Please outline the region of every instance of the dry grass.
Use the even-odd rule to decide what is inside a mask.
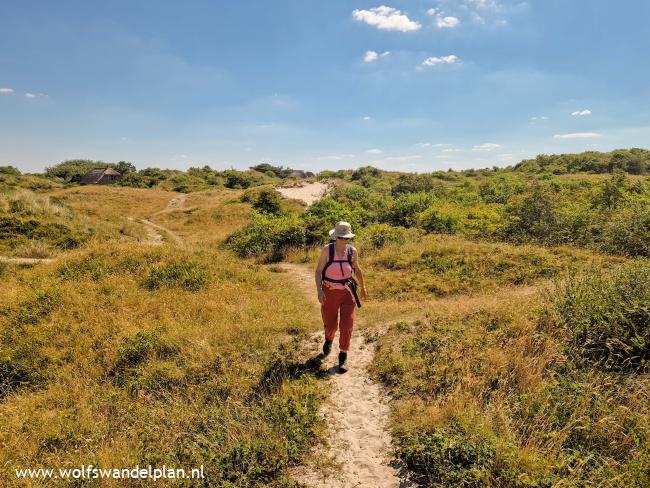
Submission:
[[[32,268],[11,267],[3,272],[3,292],[0,296],[0,420],[0,462],[3,467],[0,484],[21,486],[11,471],[16,467],[73,467],[91,463],[109,468],[151,464],[190,468],[204,464],[211,486],[251,486],[281,479],[284,466],[298,462],[316,436],[318,425],[316,415],[323,391],[307,367],[302,366],[300,338],[319,327],[318,315],[285,281],[286,277],[216,249],[219,240],[245,221],[248,207],[229,203],[236,192],[189,195],[184,208],[158,213],[169,201],[170,193],[111,188],[85,187],[59,192],[65,204],[108,226],[120,222],[121,213],[133,208],[134,215],[154,215],[153,219],[178,230],[190,245],[149,247],[120,241],[119,234],[106,241],[92,240],[82,248],[62,254],[55,262]],[[124,486],[118,482],[106,482],[101,486]]]
[[[548,325],[540,319],[548,304],[539,292],[542,286],[497,288],[482,294],[460,295],[425,301],[368,303],[366,320],[372,323],[392,322],[387,334],[369,336],[377,342],[378,352],[372,370],[375,377],[389,387],[395,399],[392,410],[392,422],[400,456],[431,486],[622,486],[642,486],[648,479],[649,451],[642,446],[650,432],[650,382],[647,376],[627,376],[573,368],[567,360],[563,331],[548,330]],[[551,282],[546,285],[553,294]]]

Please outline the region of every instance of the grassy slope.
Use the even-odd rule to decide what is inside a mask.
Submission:
[[[0,370],[4,387],[0,411],[0,454],[3,483],[13,483],[13,467],[100,465],[114,467],[155,464],[189,468],[203,464],[212,485],[252,486],[258,483],[277,483],[283,467],[300,459],[318,426],[315,415],[321,395],[314,379],[295,368],[298,343],[286,348],[281,347],[317,326],[315,311],[281,282],[282,276],[240,261],[215,247],[221,237],[246,221],[247,209],[226,203],[235,192],[191,195],[192,212],[183,210],[161,214],[160,223],[174,224],[190,244],[183,247],[148,247],[115,239],[91,243],[61,256],[55,263],[25,269],[12,266],[3,270],[3,293],[0,297]],[[87,187],[56,192],[62,202],[98,221],[116,224],[126,212],[145,217],[159,211],[174,194],[145,190]]]
[[[648,480],[650,453],[646,446],[650,433],[650,382],[647,375],[624,375],[572,366],[566,350],[566,332],[546,319],[556,285],[569,276],[594,270],[598,274],[629,260],[569,247],[518,246],[465,239],[460,237],[430,235],[399,245],[390,244],[377,251],[357,242],[371,297],[361,312],[370,328],[365,333],[379,347],[371,372],[392,393],[392,427],[398,454],[426,486],[564,487],[583,486],[643,486]],[[290,253],[291,261],[315,262],[316,251]],[[390,325],[385,333],[381,324]],[[599,300],[596,295],[584,299]]]
[[[565,333],[543,319],[550,302],[541,292],[545,287],[553,291],[553,283],[547,278],[561,279],[569,273],[595,268],[598,272],[622,260],[582,251],[486,244],[447,238],[433,238],[424,247],[422,242],[408,246],[403,254],[389,247],[366,259],[370,279],[382,283],[377,303],[369,303],[365,312],[372,323],[391,323],[387,333],[369,338],[377,341],[378,352],[372,367],[373,376],[387,386],[396,400],[392,406],[392,424],[399,454],[427,486],[506,486],[510,487],[555,486],[643,486],[648,480],[649,452],[646,444],[650,430],[650,411],[647,406],[650,390],[648,375],[624,375],[571,367],[565,348]],[[432,253],[443,262],[463,257],[450,278],[441,277],[448,288],[441,294],[437,286],[428,293],[416,284],[430,281],[433,271],[421,269],[418,253]],[[384,268],[375,273],[376,265],[397,254],[407,263],[399,272]],[[391,278],[406,289],[421,289],[413,295],[398,290],[397,301],[384,292]],[[505,273],[494,273],[495,261],[509,263]],[[511,276],[526,276],[526,280],[503,279]],[[462,271],[469,264],[472,274]]]

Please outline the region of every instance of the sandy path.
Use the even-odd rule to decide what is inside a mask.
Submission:
[[[155,245],[163,244],[163,237],[160,233],[160,231],[165,233],[178,245],[182,244],[182,240],[179,236],[169,229],[163,226],[154,223],[146,219],[142,219],[141,222],[145,225],[147,229],[148,239],[148,244]]]
[[[317,460],[330,459],[337,467],[333,470],[326,471],[313,466],[302,466],[291,472],[296,480],[314,488],[357,487],[389,488],[415,486],[403,477],[404,471],[392,456],[391,437],[388,430],[389,407],[382,399],[389,398],[379,385],[370,379],[367,370],[374,356],[374,347],[365,343],[359,331],[353,333],[346,374],[338,374],[336,341],[331,355],[324,362],[325,367],[332,365],[328,371],[332,373],[329,379],[331,393],[329,401],[322,407],[321,412],[331,434],[326,452],[312,456]],[[279,266],[291,274],[291,278],[313,303],[317,302],[312,268],[293,264],[285,263]],[[323,340],[323,332],[314,335],[318,340],[319,348]]]
[[[50,258],[15,258],[3,256],[0,256],[0,262],[3,262],[15,264],[22,264],[29,265],[41,263],[48,263],[54,260]]]
[[[187,194],[183,194],[178,196],[171,199],[168,203],[166,209],[179,209],[183,207],[185,203],[186,197],[187,199]]]
[[[329,187],[325,183],[319,182],[315,182],[301,186],[289,187],[284,187],[280,186],[275,188],[286,198],[300,200],[309,205],[310,205],[322,198]]]

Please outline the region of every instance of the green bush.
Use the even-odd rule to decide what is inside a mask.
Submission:
[[[332,198],[326,197],[312,205],[306,212],[301,215],[301,218],[305,232],[305,243],[308,245],[321,245],[329,240],[329,232],[338,221],[345,221],[350,222],[354,230],[359,224],[359,217],[351,207],[338,202]]]
[[[421,213],[418,218],[419,220],[418,224],[424,231],[431,233],[440,233],[451,234],[455,233],[458,228],[458,218],[451,209],[449,205],[439,204],[431,206]]]
[[[406,464],[411,472],[415,474],[419,481],[427,486],[449,486],[480,487],[489,486],[490,475],[495,466],[495,448],[487,442],[472,441],[458,424],[446,429],[434,429],[430,431],[416,431],[403,435],[399,440],[397,454]]]
[[[53,178],[58,178],[62,179],[66,182],[70,182],[75,183],[80,181],[82,176],[92,169],[95,168],[110,166],[115,166],[101,161],[85,160],[68,160],[55,165],[56,166],[46,168],[46,176]]]
[[[547,186],[538,185],[529,192],[519,197],[513,198],[508,204],[506,208],[509,218],[509,223],[505,231],[506,238],[519,242],[532,241],[549,244],[554,243],[557,226],[556,208],[558,204],[557,196],[553,190]]]
[[[7,395],[21,388],[35,386],[43,383],[47,378],[46,373],[47,361],[36,354],[34,352],[23,347],[8,350],[3,347],[4,350],[0,354],[0,401]]]
[[[164,338],[160,330],[141,330],[137,332],[132,336],[122,338],[121,342],[118,346],[116,359],[110,370],[110,374],[114,379],[117,385],[122,386],[128,386],[132,390],[137,389],[138,373],[143,373],[143,376],[151,378],[156,372],[150,371],[140,371],[139,366],[153,359],[166,359],[172,357],[177,354],[179,350],[179,346],[168,341]]]
[[[0,241],[4,241],[15,247],[20,244],[23,244],[30,240],[43,240],[61,249],[72,249],[77,247],[83,243],[87,238],[78,234],[64,224],[56,223],[42,223],[34,219],[24,220],[12,217],[0,217]]]
[[[280,193],[278,191],[268,188],[264,188],[259,193],[256,200],[254,201],[253,206],[259,212],[273,215],[277,215],[281,214],[283,210],[283,206]]]
[[[6,174],[14,176],[18,176],[22,173],[16,168],[12,166],[0,166],[0,174]]]
[[[159,265],[151,269],[149,275],[144,284],[145,288],[150,290],[154,290],[165,287],[168,288],[180,288],[191,291],[197,291],[204,287],[209,281],[209,277],[207,271],[197,263],[189,261],[180,261],[172,263]]]
[[[573,276],[565,280],[550,298],[552,319],[567,331],[569,356],[579,365],[591,365],[607,370],[629,372],[650,372],[650,264],[646,261],[633,261],[607,272],[596,270],[584,276]]]
[[[362,233],[362,237],[364,241],[369,243],[372,248],[381,248],[389,243],[402,244],[406,241],[408,234],[408,229],[401,227],[396,227],[385,224],[374,224],[365,228]]]
[[[650,207],[648,204],[638,203],[616,211],[612,213],[610,217],[603,227],[601,248],[607,252],[625,255],[633,257],[638,256],[650,257]]]
[[[230,235],[225,241],[225,245],[241,257],[260,256],[267,253],[271,253],[273,260],[278,260],[288,248],[304,246],[305,242],[305,228],[303,222],[295,216],[277,216],[258,214],[253,217],[253,221],[242,229]]]
[[[256,184],[259,181],[249,173],[244,172],[235,170],[227,170],[222,173],[226,180],[224,187],[235,189],[245,189],[250,187]]]
[[[419,214],[428,208],[435,200],[435,196],[431,193],[407,193],[401,195],[395,199],[391,206],[387,210],[386,214],[382,220],[395,226],[410,227],[416,226],[418,222]]]

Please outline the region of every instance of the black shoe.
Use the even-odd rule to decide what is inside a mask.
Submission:
[[[323,357],[327,356],[330,354],[333,341],[329,340],[326,339],[324,344],[323,347]]]
[[[347,352],[339,352],[338,359],[339,365],[339,369],[345,369],[345,365],[347,360]]]

